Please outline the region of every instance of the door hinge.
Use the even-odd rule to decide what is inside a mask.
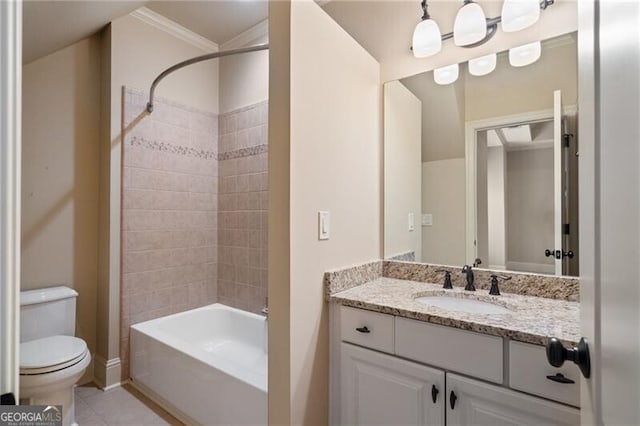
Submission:
[[[563,146],[568,148],[570,145],[570,140],[572,136],[573,138],[573,134],[568,133],[564,133],[562,136],[563,140]]]
[[[563,225],[563,235],[569,235],[570,233],[570,224],[566,223],[564,224]]]

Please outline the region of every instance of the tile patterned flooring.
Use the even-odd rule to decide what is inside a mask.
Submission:
[[[87,384],[75,388],[76,422],[81,426],[141,425],[183,425],[180,422],[159,406],[128,384],[110,390],[105,392],[96,387],[95,384]]]

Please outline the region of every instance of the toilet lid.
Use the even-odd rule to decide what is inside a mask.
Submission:
[[[47,369],[49,371],[75,364],[73,361],[79,360],[85,356],[87,349],[86,343],[81,339],[71,336],[58,335],[26,342],[20,344],[20,371],[39,369],[37,370]]]

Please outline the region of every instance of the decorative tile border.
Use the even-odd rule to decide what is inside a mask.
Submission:
[[[204,159],[225,160],[250,156],[268,152],[268,145],[264,144],[217,154],[213,151],[205,150],[174,144],[167,142],[152,140],[137,136],[133,136],[129,138],[129,145],[151,150]]]
[[[330,296],[335,293],[355,287],[382,277],[382,261],[375,261],[340,270],[326,272],[324,275],[325,299],[330,301]]]
[[[251,146],[253,147],[242,148],[218,154],[217,159],[222,160],[226,160],[244,157],[256,155],[268,152],[268,144],[260,144],[262,145]]]
[[[164,142],[146,139],[146,138],[135,136],[131,136],[129,142],[130,145],[156,151],[164,152],[178,155],[194,157],[204,159],[217,159],[217,154],[213,151],[198,149],[190,147],[173,144],[168,142]]]

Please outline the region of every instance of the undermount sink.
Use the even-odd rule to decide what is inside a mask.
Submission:
[[[430,296],[417,297],[415,301],[424,305],[453,311],[477,314],[504,314],[511,313],[511,310],[502,306],[489,302],[473,299],[443,295],[434,295]]]

